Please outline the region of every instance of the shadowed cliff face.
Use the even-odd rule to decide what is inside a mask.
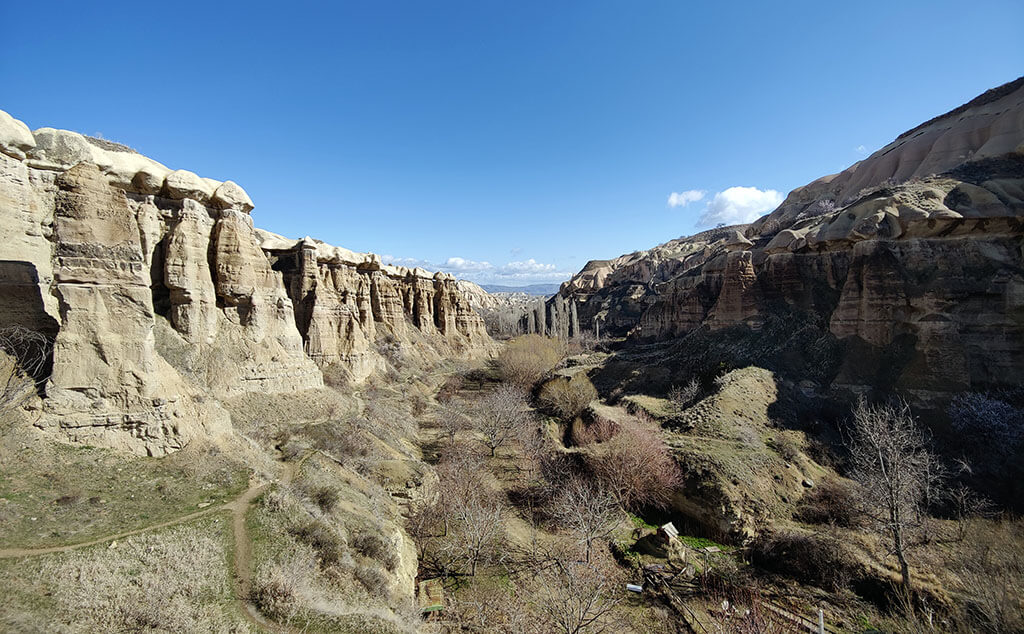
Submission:
[[[182,170],[172,171],[138,154],[101,148],[73,132],[44,129],[33,135],[19,122],[0,116],[0,237],[4,242],[0,272],[0,326],[23,325],[53,336],[53,370],[41,403],[37,425],[74,440],[159,456],[180,448],[192,438],[229,433],[229,417],[215,400],[249,392],[280,393],[322,387],[322,368],[332,364],[347,378],[357,381],[386,366],[376,344],[380,339],[426,359],[483,353],[489,341],[482,322],[449,275],[381,265],[378,255],[355,253],[310,239],[289,240],[253,228],[250,198],[235,183],[211,181]]]
[[[922,401],[957,391],[1019,384],[1024,376],[1024,85],[1024,78],[980,96],[965,106],[916,128],[850,169],[794,191],[777,210],[750,225],[717,229],[608,261],[592,262],[560,290],[560,301],[575,302],[581,329],[593,331],[598,322],[603,332],[642,341],[662,341],[696,334],[734,337],[738,327],[756,336],[770,321],[773,337],[797,333],[809,320],[828,328],[822,334],[845,350],[831,379],[834,385],[858,391],[869,388],[899,389]],[[803,351],[779,347],[779,357]]]

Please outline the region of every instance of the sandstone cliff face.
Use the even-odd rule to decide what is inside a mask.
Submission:
[[[826,324],[829,335],[847,350],[834,377],[834,385],[860,390],[870,387],[901,389],[923,401],[956,391],[1019,384],[1024,373],[1024,78],[983,95],[965,106],[916,128],[849,170],[794,191],[776,211],[748,226],[728,227],[669,242],[654,249],[591,264],[561,288],[561,299],[576,302],[581,327],[648,341],[681,337],[698,330],[713,332],[739,327],[756,332],[769,320],[790,324],[794,331],[809,318]]]
[[[215,400],[249,392],[293,392],[323,385],[322,367],[336,363],[347,376],[357,381],[385,365],[375,344],[384,337],[393,345],[411,345],[414,335],[424,356],[479,352],[488,340],[482,322],[448,275],[383,266],[373,254],[358,254],[309,239],[290,241],[255,229],[249,213],[253,203],[237,184],[204,179],[186,170],[171,170],[124,147],[49,127],[33,132],[0,111],[0,320],[0,326],[23,325],[54,338],[52,373],[39,403],[38,425],[75,440],[157,455],[176,450],[198,435],[211,436],[230,432],[229,417]]]

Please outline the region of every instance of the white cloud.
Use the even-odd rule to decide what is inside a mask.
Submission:
[[[749,223],[766,213],[775,209],[783,200],[783,196],[776,190],[760,190],[755,187],[731,187],[721,192],[717,193],[706,205],[698,221],[699,226],[712,226],[723,223],[727,225]]]
[[[413,258],[405,258],[386,255],[381,257],[384,263],[410,267],[419,267],[432,271],[442,271],[454,274],[458,277],[482,283],[527,282],[561,282],[571,277],[572,272],[559,270],[556,265],[538,262],[532,258],[525,261],[512,261],[502,265],[496,266],[486,261],[475,261],[460,257],[450,257],[441,263]]]
[[[688,190],[681,192],[674,192],[669,195],[667,202],[669,207],[684,207],[693,202],[699,201],[703,199],[706,192],[702,190]]]
[[[473,272],[490,270],[494,267],[488,262],[484,261],[475,261],[466,259],[459,257],[449,257],[440,267],[443,271],[454,273],[463,272]]]
[[[854,148],[854,153],[855,152],[859,154],[864,155],[868,154],[868,149],[862,144]]]

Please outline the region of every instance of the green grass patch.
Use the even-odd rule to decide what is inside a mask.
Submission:
[[[68,445],[42,439],[14,450],[9,446],[0,449],[4,472],[0,487],[0,546],[29,548],[68,545],[142,528],[201,510],[199,506],[211,507],[228,501],[245,489],[248,483],[248,470],[220,454],[187,449],[162,459],[135,456],[100,448]]]

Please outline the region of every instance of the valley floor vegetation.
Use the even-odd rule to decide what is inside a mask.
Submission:
[[[456,362],[387,349],[388,370],[357,386],[334,380],[331,387],[286,396],[246,395],[227,402],[235,435],[218,443],[195,443],[164,459],[147,458],[58,442],[31,427],[30,411],[15,406],[30,396],[33,380],[10,353],[2,356],[8,376],[0,438],[0,580],[7,590],[0,608],[0,631],[221,632],[800,632],[816,625],[820,609],[828,632],[1012,632],[1024,629],[1024,524],[1015,516],[1022,405],[1018,394],[964,394],[939,414],[915,412],[898,399],[837,403],[809,393],[760,368],[710,364],[657,391],[597,390],[595,376],[607,376],[611,341],[565,342],[528,334],[508,341],[490,361]],[[926,415],[947,421],[957,446],[931,435]],[[642,365],[659,368],[661,350],[637,350]],[[441,610],[424,612],[427,587],[440,597]]]

